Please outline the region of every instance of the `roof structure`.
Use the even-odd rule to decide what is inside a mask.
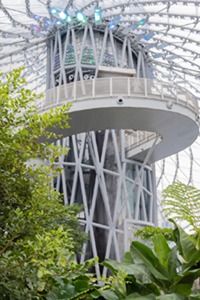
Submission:
[[[199,9],[200,1],[173,0],[171,1],[147,0],[108,0],[104,1],[74,0],[60,1],[56,0],[52,1],[48,0],[19,0],[14,2],[10,0],[2,0],[0,6],[0,19],[1,35],[0,40],[1,50],[0,57],[2,58],[17,51],[25,50],[36,44],[40,44],[52,35],[58,28],[62,29],[67,26],[79,27],[83,25],[77,22],[68,23],[64,21],[56,22],[54,21],[60,19],[52,12],[52,8],[65,12],[75,19],[75,11],[82,11],[89,22],[94,22],[94,7],[99,6],[102,11],[102,21],[98,25],[100,28],[105,23],[119,16],[121,17],[114,30],[117,35],[130,35],[136,47],[142,49],[149,57],[149,62],[169,67],[173,69],[179,68],[196,76],[200,76],[200,38]],[[144,20],[144,22],[139,21]]]
[[[109,22],[114,20],[117,25],[113,30],[114,34],[120,37],[130,36],[133,49],[143,51],[153,71],[153,76],[157,78],[161,77],[179,84],[184,84],[191,82],[191,87],[199,98],[197,86],[200,80],[200,34],[199,11],[200,1],[196,0],[189,1],[183,0],[162,1],[156,0],[97,0],[93,1],[87,0],[68,0],[64,1],[52,0],[19,0],[14,2],[10,0],[1,0],[0,5],[0,66],[10,66],[9,68],[16,67],[21,64],[26,65],[28,74],[35,71],[39,81],[45,82],[44,73],[42,67],[45,63],[46,46],[45,42],[55,34],[56,30],[64,31],[68,26],[78,28],[82,28],[84,24],[76,21],[76,12],[81,11],[87,17],[87,22],[91,22],[100,29],[104,29]],[[94,7],[101,7],[102,18],[102,22],[94,22]],[[66,13],[72,18],[72,22],[68,23],[67,21],[62,19],[55,13],[54,9]],[[40,67],[36,70],[37,63]],[[6,67],[5,71],[9,71]]]

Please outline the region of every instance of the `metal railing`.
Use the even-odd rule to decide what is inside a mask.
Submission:
[[[199,116],[199,112],[198,101],[194,95],[186,89],[177,85],[161,81],[141,78],[121,77],[116,77],[112,78],[100,78],[76,82],[59,86],[55,88],[48,90],[44,93],[45,98],[37,103],[38,111],[46,109],[69,102],[79,101],[89,99],[102,98],[109,97],[109,98],[121,96],[133,98],[139,98],[156,99],[162,101],[169,101],[186,107],[193,111]]]
[[[126,151],[134,148],[149,141],[154,140],[156,137],[156,133],[145,131],[137,131],[129,130],[129,132],[125,134],[125,147]]]
[[[44,110],[71,102],[93,99],[108,98],[118,97],[121,96],[133,98],[141,98],[152,99],[162,101],[169,101],[186,107],[193,111],[199,116],[199,112],[198,101],[194,95],[184,88],[176,85],[155,80],[141,78],[121,77],[116,77],[114,78],[100,78],[83,81],[80,81],[64,85],[48,90],[44,94],[44,99],[36,104],[38,108],[38,112]],[[156,133],[145,131],[133,131],[126,136],[125,137],[125,147],[126,151],[134,148],[156,138]]]

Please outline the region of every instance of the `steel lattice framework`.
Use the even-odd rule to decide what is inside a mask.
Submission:
[[[155,198],[155,178],[154,169],[150,166],[125,158],[125,144],[124,140],[125,134],[123,130],[108,130],[96,132],[85,133],[66,138],[62,140],[62,146],[71,149],[68,153],[67,157],[60,157],[58,164],[63,167],[62,174],[56,179],[55,186],[57,190],[63,193],[63,203],[70,204],[76,203],[84,205],[84,211],[79,215],[83,229],[90,235],[90,241],[84,246],[80,261],[84,261],[86,258],[99,256],[102,261],[105,257],[115,259],[121,261],[125,252],[129,249],[130,242],[133,238],[135,228],[147,226],[154,226],[157,222],[157,210]],[[96,273],[100,274],[99,266],[96,266]],[[106,268],[104,268],[101,273],[106,274]],[[57,141],[57,145],[61,145],[61,141]]]

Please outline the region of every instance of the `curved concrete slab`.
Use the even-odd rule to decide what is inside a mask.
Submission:
[[[118,97],[114,98],[102,98],[88,99],[76,101],[72,101],[73,106],[70,108],[69,115],[71,119],[69,122],[71,128],[67,129],[55,128],[54,131],[58,134],[62,134],[64,137],[79,133],[91,131],[110,129],[129,129],[156,132],[162,136],[162,140],[155,148],[149,160],[149,164],[176,153],[190,146],[196,139],[199,133],[199,124],[196,113],[188,107],[181,105],[177,103],[173,103],[173,106],[170,110],[167,106],[168,101],[159,100],[151,94],[151,98],[139,97],[123,97],[124,103],[122,104],[117,104]],[[146,155],[146,150],[136,155],[136,159],[143,161]],[[43,109],[41,113],[48,111],[48,109]],[[44,139],[41,139],[37,142],[44,142]],[[64,104],[63,99],[61,104]]]

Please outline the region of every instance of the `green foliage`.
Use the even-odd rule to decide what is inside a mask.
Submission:
[[[115,276],[114,281],[111,277],[110,287],[105,290],[107,291],[99,291],[102,296],[106,299],[110,299],[119,300],[123,299],[127,300],[132,299],[151,299],[166,300],[170,299],[181,300],[189,300],[195,298],[200,298],[200,294],[196,294],[191,291],[195,280],[200,276],[200,243],[199,245],[200,232],[199,232],[197,241],[193,239],[178,225],[172,220],[171,220],[174,224],[173,237],[175,244],[172,249],[169,247],[166,239],[160,234],[156,235],[152,238],[153,248],[151,249],[145,245],[136,241],[131,243],[130,251],[125,254],[123,264],[109,259],[105,260],[102,264],[110,269]]]
[[[67,131],[69,105],[63,106],[42,115],[37,115],[37,108],[32,104],[42,98],[31,93],[29,89],[19,88],[25,83],[25,79],[21,78],[21,69],[10,72],[5,83],[0,82],[0,191],[0,299],[21,299],[47,299],[37,294],[42,289],[46,293],[51,289],[52,279],[69,273],[73,270],[77,271],[83,267],[74,263],[74,252],[80,251],[82,245],[86,240],[86,235],[80,231],[79,224],[76,216],[81,209],[75,205],[69,207],[61,205],[62,196],[52,188],[52,178],[61,172],[59,166],[55,164],[58,156],[66,154],[66,150],[47,144],[38,144],[37,140],[42,136],[48,139],[49,137],[60,138],[55,133],[47,133],[47,129],[56,126],[63,126]],[[51,158],[51,166],[42,165],[40,169],[26,162],[38,157],[45,159]]]
[[[191,186],[188,186],[178,181],[169,186],[163,191],[163,195],[164,199],[162,202],[164,206],[163,212],[165,212],[166,216],[181,220],[186,221],[192,226],[192,230],[199,231],[200,227],[200,190],[197,189]]]
[[[162,203],[164,207],[163,211],[166,217],[171,217],[175,219],[186,221],[191,225],[191,230],[196,232],[192,235],[195,239],[200,229],[200,190],[197,189],[191,186],[188,186],[178,181],[177,181],[167,187],[163,192],[163,199]],[[150,241],[153,236],[160,234],[164,236],[167,241],[174,241],[171,228],[162,228],[144,227],[146,228],[136,230],[135,237],[139,237],[145,241]]]
[[[148,227],[148,226],[142,229],[137,229],[135,234],[134,235],[135,237],[139,237],[142,240],[146,241],[150,241],[152,237],[153,237],[159,234],[163,235],[164,237],[168,242],[173,241],[173,229],[171,228],[162,228],[156,227],[158,228],[152,227]]]

